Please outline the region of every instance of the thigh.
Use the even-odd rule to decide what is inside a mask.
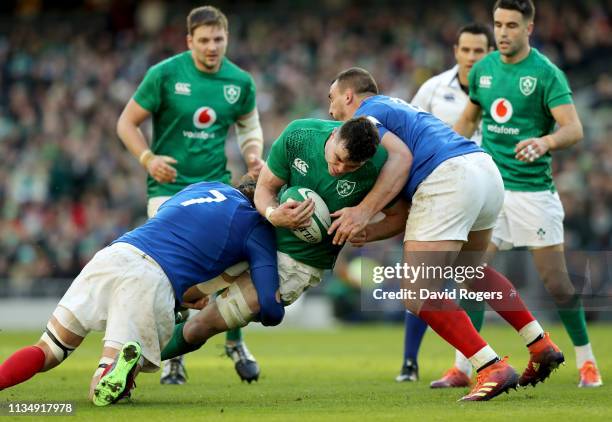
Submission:
[[[174,326],[174,295],[172,287],[163,270],[150,258],[130,245],[123,244],[123,255],[132,257],[128,270],[114,283],[112,291],[108,292],[109,297],[108,318],[104,341],[123,344],[129,341],[138,341],[142,348],[142,354],[146,361],[142,371],[148,372],[155,371],[160,365],[160,356],[161,350],[170,340]]]
[[[106,327],[106,323],[108,315],[108,308],[109,294],[117,278],[125,272],[127,267],[126,262],[122,257],[118,256],[114,245],[103,249],[94,255],[92,259],[82,270],[72,283],[60,301],[57,307],[68,310],[78,322],[85,332],[94,331],[103,331]]]
[[[404,244],[404,262],[407,266],[416,269],[407,273],[411,277],[402,279],[402,287],[415,292],[414,299],[407,299],[405,302],[407,309],[418,315],[425,300],[421,298],[421,291],[433,292],[441,290],[445,282],[444,273],[447,268],[453,265],[462,247],[464,242],[460,241],[438,241],[430,242],[406,241]]]
[[[431,242],[452,240],[467,241],[469,232],[473,230],[476,223],[482,229],[493,227],[502,200],[491,196],[491,186],[496,184],[487,179],[488,175],[479,164],[482,160],[487,160],[486,153],[451,158],[440,165],[420,184],[412,199],[412,206],[407,220],[404,241],[410,241]]]
[[[216,300],[212,300],[208,305],[198,312],[185,323],[184,330],[184,336],[186,341],[192,344],[199,344],[204,342],[214,335],[228,330],[228,325],[223,316],[219,310],[219,306]],[[248,272],[245,272],[236,279],[234,285],[239,288],[243,299],[250,311],[251,315],[241,315],[245,320],[249,321],[258,313],[260,309],[257,292]]]
[[[467,156],[470,166],[470,180],[477,185],[478,192],[472,192],[471,196],[475,198],[480,198],[480,208],[477,216],[470,230],[472,232],[480,232],[494,227],[502,210],[505,197],[503,181],[499,172],[491,157],[487,154],[471,154]]]
[[[546,247],[531,249],[531,251],[537,271],[549,292],[553,295],[558,302],[565,302],[571,299],[575,293],[576,289],[570,278],[566,263],[563,244]]]

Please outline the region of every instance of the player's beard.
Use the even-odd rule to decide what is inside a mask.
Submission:
[[[217,55],[217,57],[213,60],[208,59],[205,54],[200,55],[202,56],[196,56],[196,58],[200,65],[204,67],[207,71],[216,71],[220,65],[220,64],[222,57],[221,55]]]
[[[502,50],[499,50],[501,54],[506,57],[510,58],[514,57],[521,52],[525,48],[525,44],[520,44],[509,42],[504,53]],[[498,48],[499,49],[499,45]]]

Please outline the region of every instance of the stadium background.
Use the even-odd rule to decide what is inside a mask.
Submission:
[[[116,119],[149,66],[185,48],[184,18],[189,10],[200,3],[116,0],[55,1],[25,0],[0,4],[0,187],[0,299],[3,309],[0,328],[15,327],[7,314],[23,313],[24,299],[46,296],[53,304],[91,256],[118,235],[142,222],[145,217],[145,175],[135,159],[124,149],[115,132]],[[328,85],[337,71],[356,64],[372,71],[385,93],[410,100],[423,81],[453,65],[452,47],[458,27],[473,20],[491,23],[490,1],[455,2],[434,0],[419,4],[395,1],[357,2],[342,0],[322,1],[286,1],[213,2],[229,16],[230,28],[229,58],[252,73],[258,89],[258,104],[267,148],[290,120],[306,117],[326,118]],[[567,73],[585,130],[585,141],[568,151],[554,154],[554,174],[565,208],[566,243],[569,250],[609,251],[612,244],[612,78],[611,71],[612,35],[610,30],[612,1],[596,1],[537,1],[536,26],[531,42]],[[337,280],[346,276],[341,261],[340,275],[313,293],[320,308],[334,303],[333,311],[349,320],[402,317],[394,307],[379,315],[358,316],[359,294],[355,287]],[[243,172],[239,151],[231,139],[227,142],[231,168],[235,178]],[[605,266],[596,286],[598,294],[612,295],[609,271]],[[610,317],[590,312],[590,317]],[[395,244],[384,246],[396,251]]]

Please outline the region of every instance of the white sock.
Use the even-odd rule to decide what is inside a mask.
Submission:
[[[472,365],[468,359],[458,350],[456,350],[455,363],[455,367],[469,377],[471,377],[472,369]]]
[[[586,361],[592,361],[596,366],[596,361],[593,353],[592,348],[590,343],[582,346],[575,346],[576,360],[577,368],[579,369],[583,366]]]
[[[518,333],[524,340],[525,344],[529,344],[533,342],[537,337],[544,334],[544,330],[536,320],[535,320],[525,325],[522,329],[520,329]]]
[[[474,368],[478,369],[493,360],[499,357],[490,346],[487,345],[481,349],[468,359]]]

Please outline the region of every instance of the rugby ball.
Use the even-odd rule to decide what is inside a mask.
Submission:
[[[314,244],[322,241],[328,230],[331,224],[331,219],[329,210],[323,199],[315,192],[311,189],[297,186],[293,186],[283,192],[280,199],[281,203],[292,201],[302,202],[309,198],[313,199],[315,206],[314,212],[309,226],[292,230],[294,235],[305,242]]]

